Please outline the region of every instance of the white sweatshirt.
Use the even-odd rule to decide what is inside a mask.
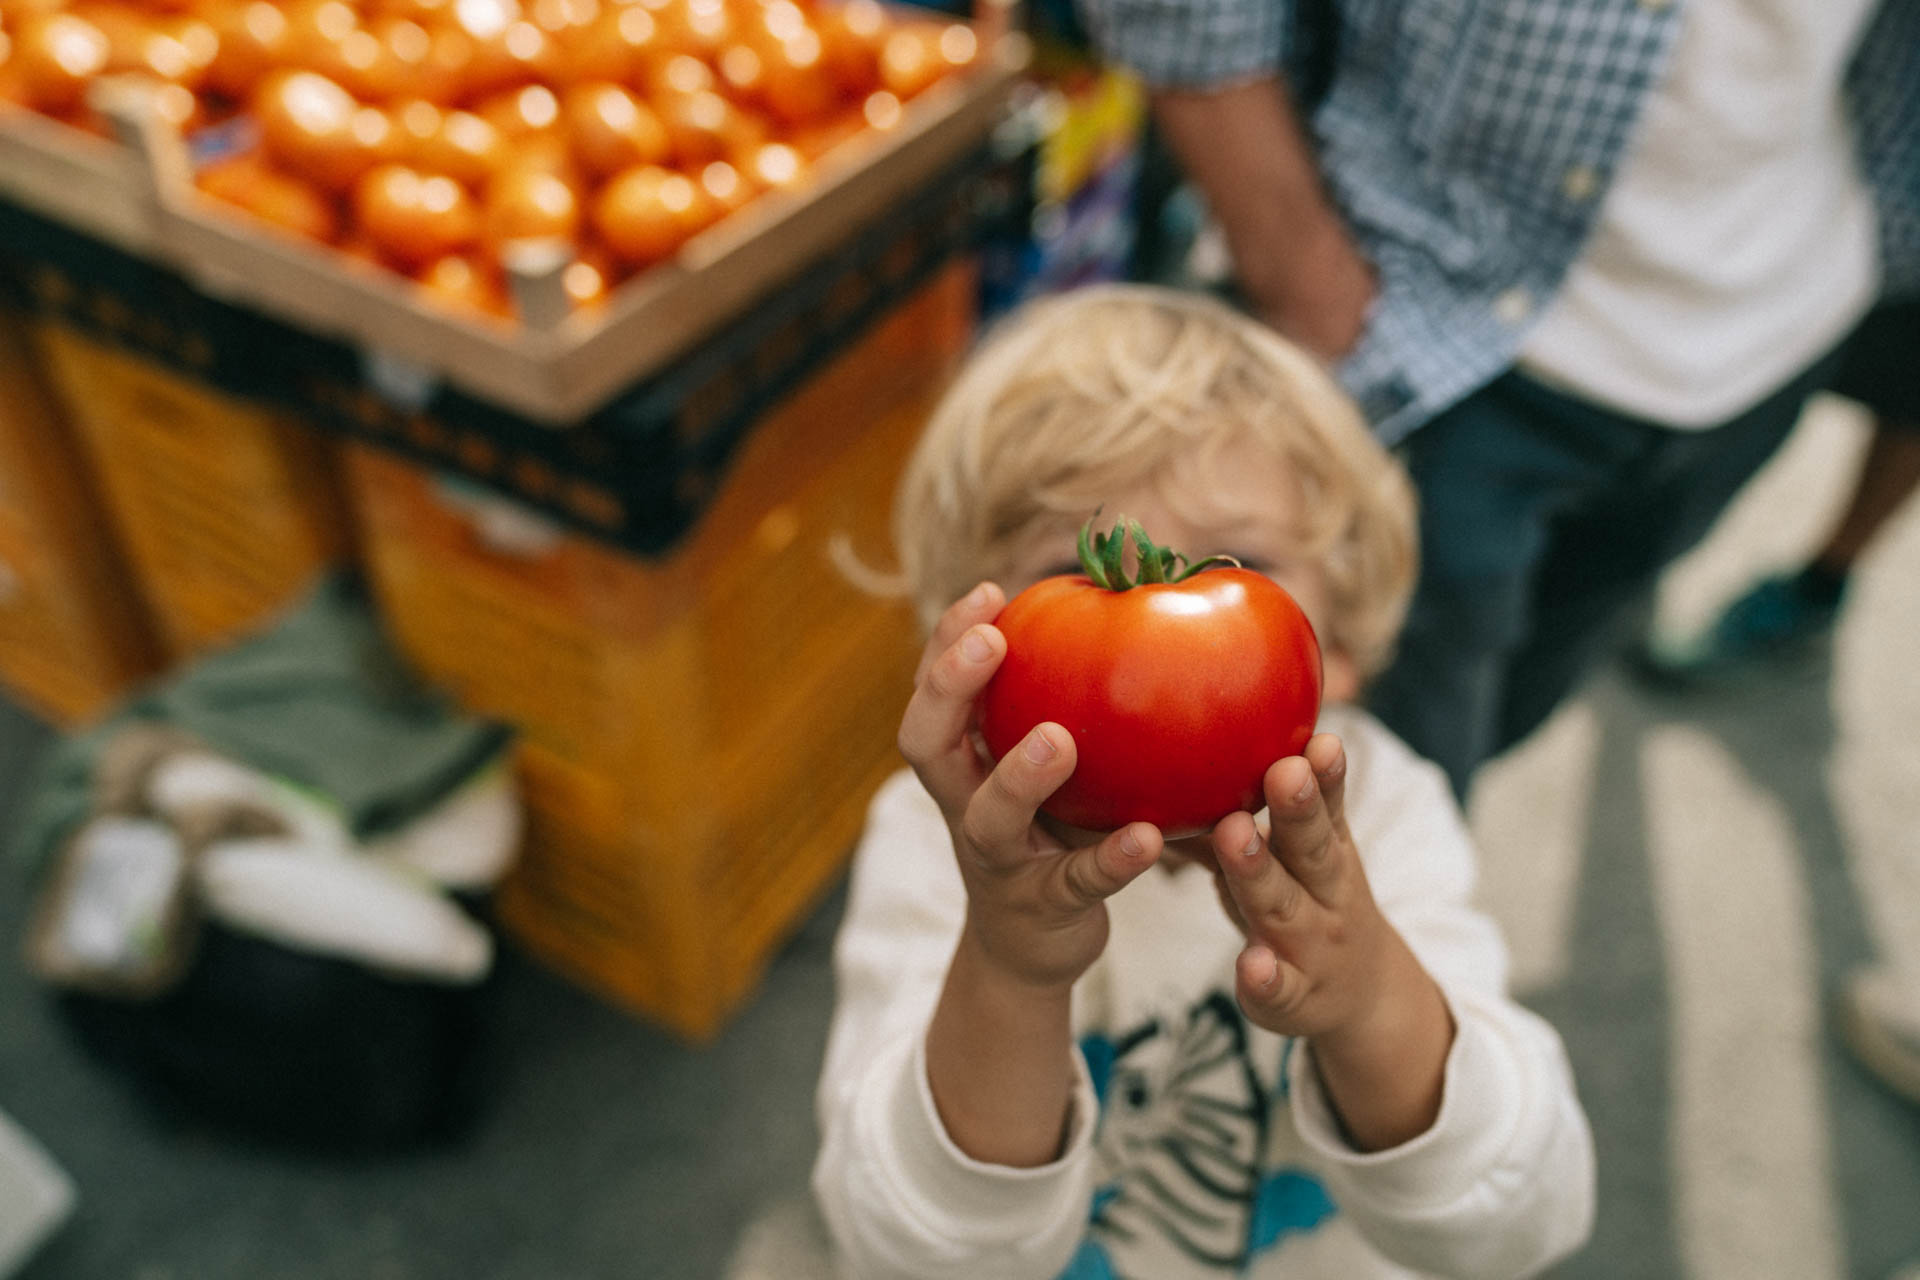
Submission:
[[[855,860],[848,911],[835,947],[838,996],[817,1103],[823,1139],[812,1182],[847,1275],[959,1280],[1179,1280],[1183,1277],[1381,1277],[1429,1274],[1488,1280],[1533,1274],[1576,1248],[1590,1232],[1594,1194],[1593,1142],[1558,1035],[1504,994],[1506,954],[1494,923],[1470,905],[1474,852],[1442,775],[1360,710],[1330,707],[1320,727],[1341,734],[1350,757],[1347,816],[1379,904],[1444,990],[1457,1024],[1439,1117],[1430,1131],[1390,1151],[1362,1154],[1345,1144],[1312,1066],[1309,1046],[1249,1026],[1233,1001],[1233,962],[1243,944],[1204,869],[1152,870],[1110,901],[1110,943],[1074,991],[1077,1084],[1069,1142],[1057,1162],[1033,1170],[983,1164],[964,1155],[945,1134],[927,1087],[923,1042],[966,907],[949,837],[935,804],[909,772],[894,776],[877,795]]]

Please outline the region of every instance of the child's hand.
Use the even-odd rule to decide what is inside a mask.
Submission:
[[[1311,1037],[1321,1075],[1350,1135],[1363,1150],[1384,1147],[1422,1133],[1437,1110],[1442,1071],[1452,1036],[1451,1018],[1438,987],[1377,908],[1342,808],[1347,759],[1338,736],[1321,733],[1308,743],[1304,755],[1276,762],[1263,779],[1272,833],[1263,841],[1250,814],[1233,813],[1216,825],[1211,842],[1228,906],[1249,942],[1237,962],[1237,999],[1249,1020],[1278,1034]]]
[[[965,939],[1002,974],[1027,985],[1058,988],[1070,986],[1101,954],[1109,929],[1103,901],[1155,863],[1163,847],[1161,833],[1149,823],[1135,823],[1082,845],[1070,844],[1036,824],[1038,806],[1072,774],[1076,757],[1073,739],[1059,724],[1040,724],[995,766],[986,758],[973,733],[976,701],[1005,655],[1005,637],[990,623],[1005,602],[999,587],[987,582],[950,608],[941,619],[923,653],[914,693],[899,729],[899,747],[945,815],[969,898]]]

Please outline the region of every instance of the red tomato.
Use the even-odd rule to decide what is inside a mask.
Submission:
[[[980,730],[996,760],[1015,747],[1036,724],[1052,720],[1072,733],[1078,752],[1074,774],[1042,807],[1049,815],[1075,827],[1104,832],[1140,819],[1155,824],[1170,838],[1206,830],[1231,811],[1261,809],[1263,775],[1274,762],[1302,752],[1317,721],[1322,685],[1321,655],[1312,627],[1290,595],[1266,577],[1241,568],[1208,568],[1181,581],[1147,583],[1115,591],[1082,574],[1048,578],[1015,596],[995,621],[1007,641],[1007,654],[980,702]]]

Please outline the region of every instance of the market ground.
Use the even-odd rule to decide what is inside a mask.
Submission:
[[[1611,1280],[1878,1280],[1920,1248],[1920,1114],[1883,1093],[1833,1046],[1824,1002],[1841,973],[1876,954],[1920,950],[1920,684],[1911,655],[1920,620],[1920,504],[1913,504],[1861,568],[1832,663],[1704,699],[1653,696],[1608,670],[1525,747],[1486,775],[1473,807],[1485,854],[1486,901],[1508,928],[1520,994],[1562,1029],[1599,1139],[1602,1199],[1594,1243],[1556,1275]],[[81,1190],[77,1216],[25,1273],[26,1280],[585,1280],[632,1277],[806,1280],[817,1273],[803,1183],[815,1139],[809,1105],[831,993],[827,959],[839,903],[830,900],[784,953],[752,1007],[709,1049],[689,1050],[509,957],[499,1023],[500,1067],[484,1119],[458,1148],[363,1164],[243,1146],[157,1118],[75,1048],[17,962],[25,892],[11,877],[0,884],[0,1105],[65,1164]],[[1802,555],[1843,493],[1865,435],[1844,407],[1823,404],[1705,546],[1662,585],[1660,617],[1676,627],[1699,621],[1755,571]],[[49,739],[42,728],[0,707],[0,822],[17,810],[23,770]]]

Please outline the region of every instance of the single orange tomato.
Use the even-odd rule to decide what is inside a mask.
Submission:
[[[339,46],[350,34],[360,29],[359,12],[343,0],[304,0],[285,8],[288,25],[285,48],[286,65],[336,76],[341,62]]]
[[[603,177],[634,166],[665,163],[671,151],[671,142],[665,126],[654,112],[626,89],[613,83],[582,84],[568,91],[562,103],[574,155],[592,176]]]
[[[206,19],[195,16],[178,16],[161,20],[159,29],[178,43],[185,50],[188,60],[188,74],[179,81],[196,91],[206,84],[220,49],[220,37],[217,29]]]
[[[444,173],[476,190],[482,187],[512,159],[513,152],[501,131],[483,117],[469,112],[455,110],[441,113],[437,129],[413,151],[420,166],[430,171]]]
[[[563,66],[560,47],[551,34],[532,22],[520,19],[494,36],[473,36],[474,57],[469,67],[467,88],[470,94],[483,95],[529,84],[545,84],[557,78]]]
[[[423,154],[443,127],[446,113],[435,102],[423,97],[410,97],[391,104],[387,110],[400,139],[398,159],[429,170],[437,169]]]
[[[497,319],[511,319],[514,313],[510,298],[497,272],[491,264],[475,254],[451,254],[436,259],[419,270],[414,277],[434,301],[459,311],[475,313]]]
[[[312,68],[333,78],[364,102],[383,102],[413,90],[410,69],[402,63],[395,51],[373,30],[357,26],[310,64]]]
[[[448,10],[450,20],[475,40],[484,40],[498,36],[515,22],[524,19],[524,9],[519,0],[452,0]]]
[[[960,69],[971,65],[977,58],[979,51],[978,37],[971,27],[963,23],[953,23],[944,28],[939,34],[937,45],[941,61],[950,69]]]
[[[793,39],[805,31],[811,29],[812,23],[806,11],[789,0],[767,0],[757,6],[750,28],[760,35],[777,42]]]
[[[881,52],[880,73],[882,86],[903,100],[910,99],[933,85],[950,69],[939,50],[939,28],[917,25],[898,29],[888,36]]]
[[[795,147],[784,143],[773,142],[755,145],[737,153],[734,163],[751,183],[766,189],[783,189],[795,186],[804,178],[808,167],[806,159]]]
[[[602,7],[599,0],[533,0],[529,13],[531,20],[543,29],[556,35],[590,26],[600,17]]]
[[[862,108],[855,107],[842,110],[794,132],[789,139],[791,145],[809,162],[815,161],[842,144],[862,134],[867,129],[867,121]]]
[[[396,156],[403,142],[388,116],[375,108],[361,106],[344,88],[324,77],[309,71],[281,71],[267,78],[254,97],[253,109],[268,156],[298,176],[304,177],[335,193],[349,190],[369,169]]]
[[[559,100],[552,90],[542,85],[528,85],[481,100],[475,107],[475,113],[488,121],[514,146],[532,137],[563,134]]]
[[[537,169],[509,166],[496,174],[487,187],[484,200],[485,240],[496,256],[505,244],[517,240],[552,239],[572,241],[577,235],[581,220],[581,202],[573,187],[551,173]]]
[[[601,306],[618,282],[617,269],[609,255],[603,250],[593,247],[583,247],[575,261],[567,266],[562,273],[562,286],[576,310]]]
[[[671,49],[709,60],[737,36],[732,14],[721,0],[667,0],[661,4],[649,6],[659,26],[661,42]]]
[[[762,106],[767,79],[767,61],[752,44],[736,43],[721,50],[716,60],[719,90],[742,107],[753,109]]]
[[[823,5],[815,19],[823,43],[826,66],[846,94],[862,97],[880,86],[880,55],[892,24],[879,0],[845,0],[843,4]]]
[[[422,26],[428,37],[426,57],[412,73],[407,91],[410,95],[428,99],[443,107],[455,105],[466,100],[474,56],[474,43],[464,31],[451,24],[440,23]]]
[[[642,67],[641,76],[648,96],[687,95],[714,90],[716,82],[711,67],[700,58],[681,52]]]
[[[673,95],[656,100],[654,105],[666,129],[677,162],[682,168],[692,169],[716,159],[725,159],[733,150],[750,145],[764,137],[765,129],[758,121],[739,111],[723,97],[711,91]]]
[[[874,129],[884,131],[897,128],[904,117],[904,106],[896,95],[886,90],[876,90],[865,98],[861,109],[865,122]]]
[[[832,111],[839,98],[839,85],[823,64],[823,43],[816,33],[808,29],[790,39],[779,42],[766,52],[764,96],[766,105],[776,118],[791,126],[801,126],[820,119]]]
[[[423,25],[410,19],[389,16],[376,19],[368,29],[386,51],[383,61],[399,81],[387,97],[406,96],[440,100],[444,89],[430,81],[441,72],[434,62],[434,35]]]
[[[753,184],[732,164],[726,161],[715,161],[703,167],[699,176],[699,184],[724,216],[735,212],[750,202],[757,193]]]
[[[654,64],[665,60],[656,20],[648,10],[637,5],[625,5],[606,10],[590,24],[561,33],[559,38],[564,55],[562,78],[573,83],[595,82],[636,83],[646,76]]]
[[[46,113],[63,113],[82,106],[89,81],[106,70],[112,51],[108,38],[98,25],[70,12],[26,19],[15,36],[10,66],[18,78],[19,87],[27,104]]]
[[[630,264],[642,266],[663,260],[678,250],[690,237],[718,216],[719,210],[703,190],[684,175],[654,166],[641,166],[618,175],[601,190],[593,208],[593,223],[600,237],[613,254]]]
[[[279,228],[318,242],[333,243],[340,236],[339,213],[336,204],[312,185],[274,169],[257,155],[247,154],[216,162],[201,170],[195,177],[196,186],[205,194],[249,212]]]
[[[549,174],[568,184],[583,201],[589,189],[589,180],[574,154],[571,145],[563,133],[547,133],[519,140],[512,145],[506,167],[536,171]]]
[[[343,234],[336,247],[339,253],[358,268],[387,272],[392,270],[392,265],[383,256],[376,245],[362,232],[349,228]]]
[[[366,174],[355,187],[353,205],[357,227],[388,259],[411,269],[474,245],[480,237],[480,213],[463,187],[446,175],[428,174],[403,164],[384,164]]]

